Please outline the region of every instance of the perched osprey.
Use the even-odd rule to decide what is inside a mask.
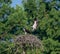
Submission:
[[[29,29],[23,28],[23,30],[25,33],[25,34],[29,33],[30,35],[31,31],[27,30]]]

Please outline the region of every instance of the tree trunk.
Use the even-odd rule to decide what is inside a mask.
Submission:
[[[25,51],[23,51],[22,54],[25,54]]]

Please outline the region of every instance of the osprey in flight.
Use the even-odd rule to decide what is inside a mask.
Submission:
[[[33,26],[32,24],[32,31],[36,30],[37,29],[38,21],[36,17],[34,20]],[[30,35],[31,31],[27,30],[29,29],[23,28],[23,30],[25,33],[25,34],[29,33]]]
[[[36,17],[34,20],[34,23],[32,27],[34,29],[32,31],[36,30],[38,23],[38,21]]]

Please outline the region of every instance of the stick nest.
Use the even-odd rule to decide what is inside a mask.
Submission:
[[[37,36],[26,34],[28,35],[22,35],[18,36],[15,40],[15,44],[20,47],[24,49],[25,48],[41,48],[42,45],[41,40],[36,37]]]

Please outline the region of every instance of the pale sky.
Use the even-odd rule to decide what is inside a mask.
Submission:
[[[22,4],[22,0],[12,0],[12,4],[11,5],[12,7],[16,7],[16,5],[21,5]]]

